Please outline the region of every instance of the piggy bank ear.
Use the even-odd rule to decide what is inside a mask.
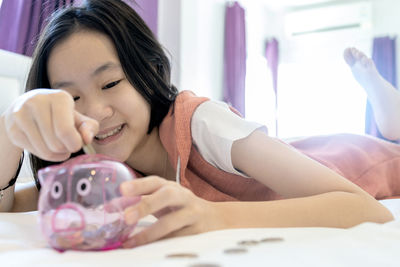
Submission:
[[[54,177],[55,170],[54,167],[47,167],[42,169],[41,168],[38,172],[38,175],[39,181],[42,186],[44,186],[46,182],[50,182],[51,178]]]

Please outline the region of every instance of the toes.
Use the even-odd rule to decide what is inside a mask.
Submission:
[[[363,52],[362,52],[356,48],[353,48],[353,54],[356,59],[357,60],[361,61],[365,58],[369,59],[368,58]]]
[[[360,63],[363,65],[361,66],[368,67],[370,66],[370,59],[365,56],[363,56],[360,61]]]
[[[355,59],[353,53],[352,48],[346,48],[344,51],[343,56],[345,61],[349,66],[353,66],[355,62]]]
[[[348,48],[344,50],[344,54],[343,55],[346,62],[350,67],[353,67],[354,64],[358,63],[362,65],[364,67],[369,67],[374,64],[373,63],[371,59],[367,57],[364,53],[357,49],[353,47],[352,48]]]
[[[371,69],[375,68],[375,66],[374,61],[370,58],[369,58],[366,56],[362,58],[361,63],[365,68],[367,68]]]
[[[357,49],[356,48],[352,48],[351,51],[355,61],[361,60],[360,59],[362,56],[361,52]]]

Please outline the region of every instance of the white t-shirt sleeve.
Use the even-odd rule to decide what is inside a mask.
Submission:
[[[231,149],[234,141],[248,136],[255,130],[260,128],[267,133],[267,128],[264,126],[255,122],[247,121],[231,111],[229,107],[226,103],[217,101],[206,101],[199,105],[192,116],[191,125],[193,143],[201,155],[207,162],[216,167],[227,172],[247,177],[247,176],[235,169],[232,164],[231,155]]]

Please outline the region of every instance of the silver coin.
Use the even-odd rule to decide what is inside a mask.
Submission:
[[[238,245],[249,246],[253,246],[259,244],[259,241],[255,240],[245,240],[238,242]]]
[[[242,254],[247,252],[247,249],[245,248],[232,248],[228,249],[225,249],[224,252],[226,254]]]
[[[221,265],[212,263],[197,263],[193,264],[187,266],[189,267],[221,267]]]
[[[263,243],[274,242],[279,242],[284,241],[284,239],[280,237],[269,237],[267,238],[262,239],[259,241]]]
[[[166,258],[197,258],[198,256],[197,254],[193,253],[173,253],[175,254],[170,254],[166,255]]]

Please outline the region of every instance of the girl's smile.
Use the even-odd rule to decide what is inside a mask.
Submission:
[[[99,131],[99,133],[95,136],[94,141],[96,144],[101,145],[107,144],[116,140],[123,134],[126,125],[125,123],[116,127],[112,127],[104,130]]]

